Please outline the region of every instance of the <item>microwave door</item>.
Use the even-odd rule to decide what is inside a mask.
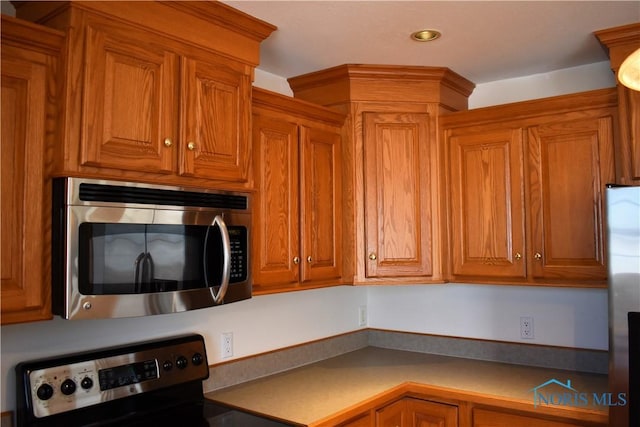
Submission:
[[[221,304],[229,287],[231,264],[231,244],[228,229],[221,215],[217,215],[214,219],[212,225],[207,228],[204,245],[203,256],[203,264],[205,285],[211,289],[212,294],[215,304]],[[212,265],[218,265],[222,262],[221,267],[218,272],[220,279],[220,286],[216,294],[214,287],[217,283],[211,283],[212,275]],[[219,259],[222,255],[222,260]]]

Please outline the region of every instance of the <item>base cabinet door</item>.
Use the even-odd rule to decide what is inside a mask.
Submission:
[[[412,398],[404,398],[377,410],[376,413],[376,427],[458,427],[458,406]]]
[[[473,411],[473,422],[472,427],[560,427],[575,427],[581,425],[592,425],[590,424],[583,424],[579,422],[572,423],[560,421],[549,420],[521,415],[512,414],[489,410],[475,408]]]
[[[409,416],[407,406],[407,399],[402,399],[386,406],[376,411],[376,427],[409,427]]]
[[[373,427],[373,418],[370,411],[355,417],[343,423],[338,424],[334,427]]]

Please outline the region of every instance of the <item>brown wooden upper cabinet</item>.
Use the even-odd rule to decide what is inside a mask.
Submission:
[[[450,231],[450,264],[452,280],[467,281],[554,284],[582,286],[600,286],[606,283],[605,245],[603,215],[604,185],[614,180],[614,129],[617,117],[615,89],[595,91],[455,113],[442,118],[443,138],[448,154],[448,183]]]
[[[2,15],[1,36],[2,63],[1,68],[1,115],[0,168],[2,185],[0,196],[2,219],[0,226],[1,281],[0,285],[1,323],[6,324],[47,319],[51,318],[50,264],[50,236],[51,189],[48,183],[46,145],[57,138],[56,101],[59,95],[57,84],[58,59],[64,42],[64,33],[38,26]]]
[[[618,80],[617,84],[619,107],[619,123],[620,135],[616,142],[616,182],[625,185],[640,185],[640,92],[624,87]],[[617,76],[619,67],[629,54],[640,48],[640,22],[628,25],[602,30],[595,33],[600,42],[608,48],[612,69]]]
[[[250,187],[250,149],[251,82],[253,69],[258,64],[259,44],[275,27],[240,13],[220,2],[66,2],[58,3],[26,2],[17,6],[17,15],[69,32],[66,71],[66,93],[64,113],[64,145],[56,148],[55,173],[105,176],[176,184],[211,185],[216,182],[227,187]]]
[[[345,119],[344,115],[328,109],[259,89],[253,88],[253,159],[254,179],[257,191],[254,198],[252,269],[255,294],[341,284],[342,272],[342,184],[341,129]]]
[[[445,280],[442,267],[446,221],[442,214],[444,205],[438,188],[441,182],[443,155],[438,143],[437,120],[441,113],[466,109],[468,97],[475,85],[444,67],[407,67],[372,65],[344,65],[289,79],[295,97],[337,109],[348,116],[343,143],[344,202],[344,279],[356,284],[441,282]]]

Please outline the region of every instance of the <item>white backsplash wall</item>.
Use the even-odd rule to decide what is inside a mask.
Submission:
[[[608,350],[608,301],[606,289],[584,289],[514,286],[471,285],[449,283],[445,285],[403,286],[371,286],[368,293],[368,327],[375,328],[449,336],[533,344],[601,350]],[[533,318],[533,339],[522,339],[520,335],[520,320],[522,316]]]
[[[40,358],[189,333],[201,333],[205,338],[208,360],[211,365],[221,361],[221,333],[233,332],[234,356],[225,360],[248,356],[361,329],[358,322],[358,307],[367,303],[367,289],[363,287],[340,286],[338,287],[262,296],[223,306],[189,312],[136,318],[96,320],[65,320],[57,318],[51,321],[4,326],[0,327],[1,339],[1,412],[15,409],[15,380],[14,367],[18,362]]]

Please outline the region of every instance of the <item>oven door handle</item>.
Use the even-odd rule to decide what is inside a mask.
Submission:
[[[231,247],[228,229],[221,215],[216,215],[211,225],[208,229],[206,234],[203,255],[204,275],[206,287],[210,287],[215,304],[219,304],[223,302],[226,292],[227,292],[230,280],[231,258]],[[207,264],[208,255],[207,251],[208,245],[208,240],[210,236],[209,230],[216,225],[220,228],[222,240],[223,252],[223,262],[222,279],[219,290],[215,293],[209,283],[207,268],[208,262]]]

